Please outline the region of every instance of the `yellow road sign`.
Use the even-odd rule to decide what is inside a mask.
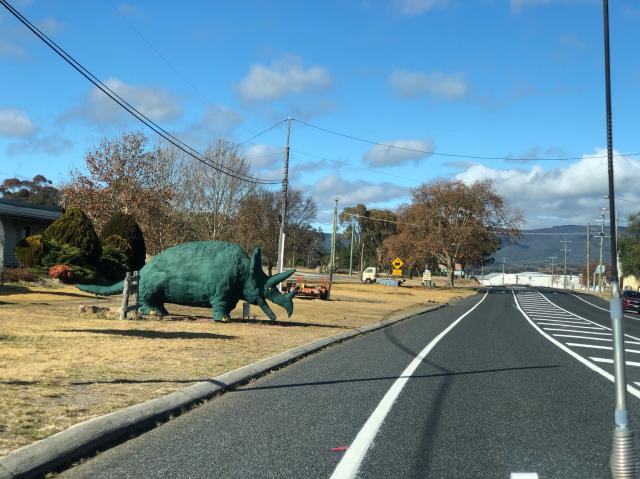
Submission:
[[[397,257],[391,263],[394,267],[396,269],[400,269],[404,264],[404,263],[401,259]]]
[[[400,269],[393,269],[392,271],[392,275],[395,276],[402,276],[403,274],[402,270]]]

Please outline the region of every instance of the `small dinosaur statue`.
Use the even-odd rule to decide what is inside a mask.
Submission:
[[[262,271],[261,248],[255,248],[251,257],[237,244],[219,241],[197,241],[185,243],[169,248],[156,256],[140,270],[139,290],[140,312],[147,315],[154,309],[159,315],[168,314],[163,303],[168,302],[183,305],[212,307],[213,321],[228,321],[230,313],[241,299],[251,304],[258,305],[271,320],[275,320],[276,316],[265,301],[267,299],[284,308],[290,318],[293,311],[293,299],[298,289],[285,294],[280,293],[276,288],[277,284],[291,276],[296,270],[291,270],[276,274],[270,277]],[[76,284],[77,289],[99,295],[114,295],[122,293],[124,280],[111,286]]]

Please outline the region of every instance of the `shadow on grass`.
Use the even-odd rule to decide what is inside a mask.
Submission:
[[[232,319],[230,323],[236,323],[257,324],[269,326],[300,327],[313,327],[328,328],[349,329],[353,329],[353,326],[332,324],[312,323],[308,323],[289,321],[281,321],[277,320],[273,321],[269,320],[247,319]]]
[[[0,296],[4,295],[19,294],[24,294],[32,292],[30,289],[24,286],[14,285],[10,285],[4,284],[6,285],[0,286]]]
[[[72,381],[68,383],[75,386],[82,385],[107,384],[145,384],[168,383],[175,383],[184,384],[201,382],[210,381],[210,378],[177,379],[137,379],[115,378],[117,379],[107,380],[83,381]]]
[[[63,329],[56,332],[65,332],[80,333],[80,332],[96,334],[102,334],[153,339],[217,339],[226,340],[235,339],[237,336],[198,332],[177,332],[163,331],[143,330],[127,329],[123,330],[113,329]]]

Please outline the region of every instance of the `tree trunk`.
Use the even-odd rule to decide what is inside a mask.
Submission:
[[[268,275],[271,276],[272,276],[273,272],[273,265],[271,261],[269,261],[268,264]]]
[[[448,286],[452,288],[456,287],[455,286],[455,271],[454,269],[450,269],[448,273]]]

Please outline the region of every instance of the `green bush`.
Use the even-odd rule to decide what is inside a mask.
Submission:
[[[20,240],[17,244],[15,250],[15,254],[22,266],[27,267],[32,267],[40,264],[45,250],[43,238],[41,235],[32,235]]]
[[[129,258],[121,250],[104,245],[102,250],[102,254],[100,260],[100,271],[108,280],[119,281],[123,279],[127,271]]]
[[[146,247],[143,234],[139,226],[132,215],[118,212],[113,215],[105,225],[101,233],[101,237],[105,243],[112,236],[118,236],[126,240],[131,250],[131,254],[125,253],[129,256],[128,265],[128,269],[132,271],[141,269],[145,265],[146,251]],[[118,247],[122,252],[122,248]]]
[[[64,264],[80,266],[88,266],[89,262],[87,257],[82,252],[80,248],[64,243],[60,243],[54,240],[45,240],[45,253],[42,259],[42,266],[49,268],[56,265]]]
[[[100,258],[101,250],[101,245],[98,237],[89,218],[80,210],[76,208],[71,208],[45,230],[44,235],[45,241],[62,245],[69,245],[78,249],[81,255],[91,262],[96,262]]]

